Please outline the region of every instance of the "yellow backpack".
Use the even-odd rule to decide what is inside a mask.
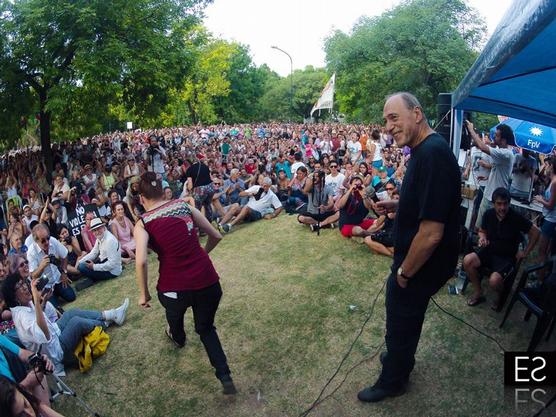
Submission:
[[[96,326],[89,334],[83,337],[77,346],[74,352],[79,364],[79,368],[82,373],[86,372],[92,367],[93,359],[99,357],[105,353],[110,342],[110,337],[100,326]]]

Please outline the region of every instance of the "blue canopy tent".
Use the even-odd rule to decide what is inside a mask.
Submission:
[[[483,51],[452,95],[453,115],[452,119],[453,149],[457,156],[460,146],[463,111],[475,111],[503,115],[556,128],[556,53],[554,47],[556,43],[556,0],[515,0],[506,13],[485,47]]]

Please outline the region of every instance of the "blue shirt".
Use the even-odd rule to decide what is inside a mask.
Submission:
[[[275,166],[276,175],[278,175],[278,174],[280,170],[284,170],[288,179],[291,179],[292,174],[291,172],[291,168],[290,164],[288,160],[284,160],[284,162],[283,163],[277,162]]]
[[[7,360],[3,352],[0,349],[0,375],[4,376],[9,379],[13,382],[16,382],[9,368]],[[20,352],[20,348],[3,335],[0,335],[0,346],[18,356]]]

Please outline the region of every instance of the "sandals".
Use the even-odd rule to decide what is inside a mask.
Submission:
[[[472,298],[468,299],[467,304],[468,306],[473,307],[474,307],[485,302],[486,300],[487,299],[483,296],[481,296],[477,298]]]

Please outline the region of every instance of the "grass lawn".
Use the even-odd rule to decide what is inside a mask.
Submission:
[[[293,216],[283,215],[272,221],[262,221],[234,229],[211,254],[222,283],[224,293],[216,324],[239,394],[233,398],[224,397],[198,336],[194,333],[190,311],[186,316],[187,347],[178,351],[164,335],[164,310],[155,299],[151,311],[144,311],[136,305],[138,294],[133,266],[128,267],[121,278],[96,285],[79,293],[77,301],[66,307],[103,309],[119,305],[124,297],[130,297],[131,304],[125,325],[109,329],[111,344],[105,356],[96,360],[90,373],[69,372],[66,382],[103,417],[266,416],[297,416],[311,404],[334,371],[358,332],[389,270],[390,259],[371,254],[360,241],[343,239],[337,229],[325,230],[318,236],[298,224]],[[378,357],[364,362],[351,373],[341,388],[312,412],[313,416],[443,416],[507,416],[528,415],[538,404],[514,406],[514,392],[503,388],[503,355],[494,343],[441,312],[430,303],[407,395],[375,405],[363,404],[356,399],[357,391],[377,379],[380,368]],[[492,312],[487,303],[474,308],[467,308],[464,297],[448,295],[445,287],[435,297],[439,304],[498,339],[507,350],[525,350],[535,322],[522,323],[523,308],[516,306],[503,330],[497,329],[502,315]],[[380,294],[373,316],[330,389],[336,387],[350,367],[372,354],[383,342],[385,322],[384,294]],[[56,401],[56,408],[67,417],[86,416],[73,398],[64,397]],[[151,291],[155,295],[158,262],[151,256],[149,268]],[[553,336],[551,344],[542,344],[541,350],[555,349]],[[350,311],[348,305],[357,305],[356,311]]]

